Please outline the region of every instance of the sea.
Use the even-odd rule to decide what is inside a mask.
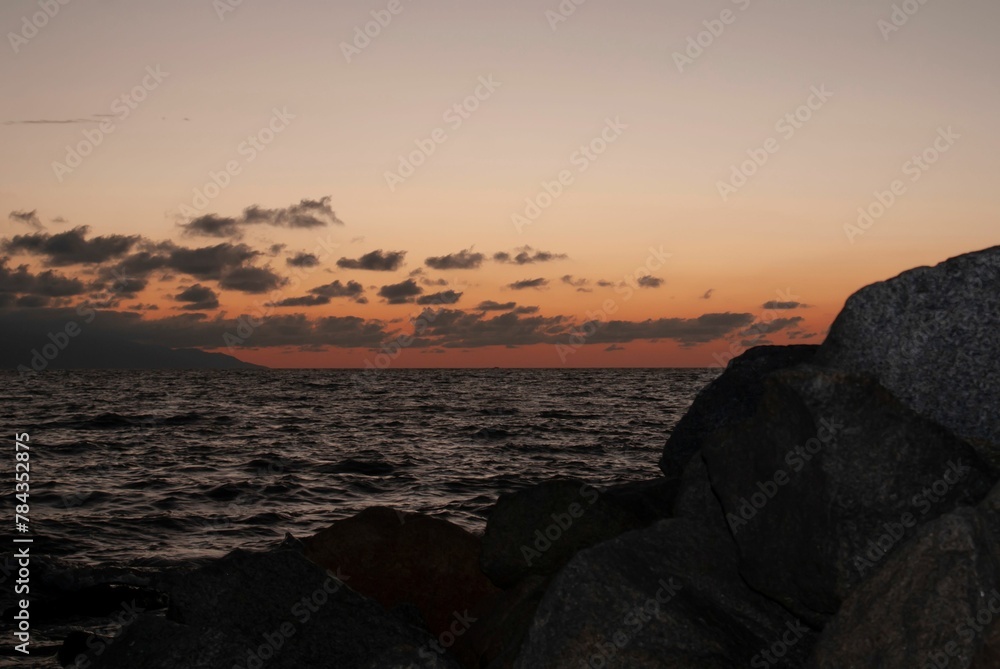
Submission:
[[[201,562],[239,548],[266,548],[287,536],[304,537],[373,505],[438,516],[480,533],[498,495],[554,478],[575,477],[602,486],[654,478],[666,438],[701,389],[720,373],[713,369],[390,369],[378,371],[336,370],[148,371],[55,371],[34,375],[0,374],[6,503],[1,536],[6,556],[14,538],[31,537],[32,570],[47,582],[91,584],[122,575]],[[16,528],[14,495],[15,435],[29,434],[30,490],[27,533]],[[7,558],[0,567],[0,605],[10,605],[16,571]],[[90,629],[85,621],[72,621],[37,632],[54,649],[59,635],[70,629]],[[6,642],[0,666],[28,666],[11,657]]]

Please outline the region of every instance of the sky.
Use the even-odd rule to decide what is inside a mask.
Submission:
[[[12,0],[0,6],[0,75],[5,91],[0,104],[0,321],[41,334],[93,312],[95,326],[135,341],[224,352],[250,362],[278,367],[713,366],[756,344],[820,343],[846,298],[864,285],[998,243],[995,184],[1000,171],[1000,82],[999,5],[993,0],[846,0],[581,1],[383,0],[349,2],[234,0]]]

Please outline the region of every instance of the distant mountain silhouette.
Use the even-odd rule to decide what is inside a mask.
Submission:
[[[134,342],[84,330],[73,338],[58,331],[54,334],[45,333],[7,332],[0,333],[0,369],[41,370],[80,369],[262,369],[263,367],[241,361],[231,356],[219,353],[210,353],[196,349],[175,349],[164,346]]]

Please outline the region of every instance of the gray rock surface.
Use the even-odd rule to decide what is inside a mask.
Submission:
[[[671,519],[628,533],[577,554],[554,579],[537,610],[527,640],[515,665],[518,669],[600,667],[608,669],[679,669],[734,668],[774,660],[770,667],[801,667],[815,639],[815,634],[780,607],[749,589],[738,574],[738,554],[730,537],[687,520]]]
[[[917,536],[887,560],[887,566],[852,593],[830,625],[826,628],[810,662],[811,669],[841,669],[845,667],[879,667],[883,669],[905,669],[930,667],[950,669],[983,669],[1000,666],[1000,486],[979,508],[961,508],[921,527]]]
[[[608,495],[584,481],[564,479],[546,482],[500,496],[488,519],[482,545],[482,569],[494,583],[505,588],[512,587],[527,576],[547,576],[554,573],[580,550],[644,525],[646,521],[628,507],[615,500],[615,494]]]
[[[956,257],[936,266],[912,269],[890,280],[867,286],[850,297],[833,325],[816,361],[850,371],[874,375],[886,387],[913,409],[971,442],[996,466],[1000,466],[1000,288],[1000,245],[989,249]]]
[[[226,669],[256,665],[255,657],[270,669],[337,666],[347,669],[397,665],[400,657],[409,657],[421,667],[455,667],[449,659],[432,651],[430,636],[386,612],[379,604],[354,592],[339,579],[310,562],[297,551],[281,550],[257,554],[239,550],[187,574],[176,576],[170,590],[171,604],[166,617],[144,614],[110,643],[95,666],[99,669]]]
[[[881,557],[868,567],[860,562],[876,543],[885,544],[888,553],[906,541],[920,525],[964,503],[976,503],[987,495],[996,478],[968,444],[910,410],[871,378],[805,365],[771,374],[751,419],[739,425],[714,432],[702,452],[712,485],[741,552],[741,572],[750,585],[817,626],[836,611],[851,589],[883,565]]]
[[[701,450],[705,439],[711,432],[724,426],[738,423],[748,417],[762,389],[763,379],[772,372],[812,360],[819,347],[800,345],[796,346],[761,346],[750,349],[730,362],[725,371],[699,393],[689,409],[677,424],[667,441],[659,465],[666,477],[676,479],[680,478],[691,457]]]

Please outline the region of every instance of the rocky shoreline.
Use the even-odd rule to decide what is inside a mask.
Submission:
[[[237,551],[197,569],[156,574],[140,589],[108,597],[122,603],[138,596],[167,607],[137,613],[114,639],[74,634],[59,653],[63,665],[107,669],[409,668],[760,668],[986,669],[1000,666],[1000,290],[1000,246],[871,285],[850,297],[822,346],[758,347],[737,358],[699,396],[669,438],[655,479],[600,490],[583,481],[555,480],[499,498],[481,538],[440,519],[381,508],[369,509],[302,541],[291,538],[268,552]]]

